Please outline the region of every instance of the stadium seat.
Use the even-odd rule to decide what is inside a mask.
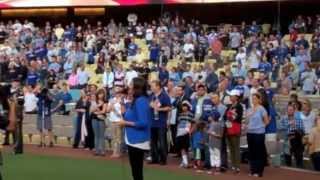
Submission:
[[[69,90],[69,92],[72,97],[72,101],[75,102],[79,100],[81,95],[81,90],[76,89],[73,89]]]

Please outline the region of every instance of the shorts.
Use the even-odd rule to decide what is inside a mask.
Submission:
[[[190,145],[190,138],[189,134],[187,134],[185,135],[176,137],[176,147],[179,152],[182,150],[186,150],[187,151],[189,149]]]
[[[196,148],[196,150],[195,148],[193,152],[194,154],[194,160],[198,160],[205,161],[205,150],[204,149]]]

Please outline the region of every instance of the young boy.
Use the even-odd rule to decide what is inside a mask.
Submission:
[[[205,130],[206,124],[203,122],[199,122],[196,126],[196,131],[193,133],[192,138],[192,145],[194,160],[194,168],[197,169],[197,172],[202,172],[203,167],[203,163],[205,159]]]
[[[178,116],[177,136],[176,139],[177,150],[180,152],[181,152],[182,160],[180,167],[187,168],[189,167],[188,160],[188,152],[190,141],[191,124],[193,121],[194,116],[193,115],[191,112],[191,108],[192,108],[191,104],[187,101],[183,101],[182,104],[182,111]]]
[[[209,136],[209,143],[210,161],[211,167],[212,167],[215,174],[217,174],[220,172],[221,158],[220,160],[221,152],[220,154],[222,136],[223,132],[223,126],[221,122],[220,120],[219,122],[219,115],[217,114],[218,115],[214,115],[211,117],[212,119],[209,125],[209,128],[207,132]]]

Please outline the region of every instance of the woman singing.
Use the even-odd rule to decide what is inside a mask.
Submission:
[[[131,104],[125,111],[124,116],[124,120],[119,121],[119,125],[125,127],[125,141],[128,146],[128,150],[130,163],[132,171],[132,175],[134,180],[143,180],[143,164],[144,152],[150,149],[150,139],[151,111],[149,105],[149,101],[147,95],[147,82],[142,78],[134,78],[130,85],[129,90],[133,95],[133,100]]]

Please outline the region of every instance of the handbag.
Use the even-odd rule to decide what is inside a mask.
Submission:
[[[241,133],[241,124],[235,121],[235,117],[236,117],[235,113],[232,110],[228,110],[226,115],[227,119],[226,125],[227,135],[233,136],[238,135],[242,134]]]
[[[234,122],[230,122],[230,126],[228,127],[227,128],[227,135],[233,136],[238,135],[242,134],[241,133],[241,124],[233,121]]]

